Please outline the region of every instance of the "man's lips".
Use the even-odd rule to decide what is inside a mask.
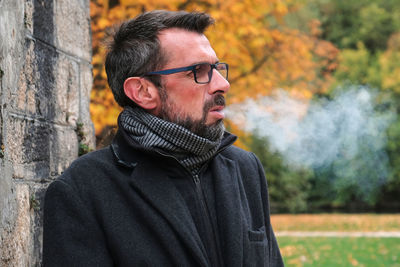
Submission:
[[[221,112],[224,108],[224,106],[215,106],[211,108],[210,111],[211,112]]]
[[[207,115],[207,120],[209,123],[213,123],[216,121],[224,119],[225,117],[223,110],[225,107],[225,99],[223,95],[221,94],[216,94],[212,99],[207,102],[204,108],[205,113],[209,115]]]
[[[225,116],[224,111],[223,113],[224,107],[225,106],[215,106],[209,110],[210,113],[218,119],[223,119]]]

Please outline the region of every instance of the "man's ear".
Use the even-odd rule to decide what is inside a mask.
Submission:
[[[159,105],[160,101],[159,93],[158,89],[154,84],[147,80],[143,78],[139,77],[130,77],[125,80],[124,85],[124,91],[127,97],[134,101],[138,105],[146,110],[151,111],[149,112],[156,110]]]

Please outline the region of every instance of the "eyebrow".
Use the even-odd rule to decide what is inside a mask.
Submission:
[[[157,71],[146,73],[151,75],[154,74],[161,74],[166,75],[170,74],[179,73],[187,71],[192,71],[194,70],[190,68],[196,65],[203,64],[215,64],[219,63],[219,60],[218,60],[214,63],[205,62],[195,63],[193,64],[188,66],[175,68],[170,68]]]

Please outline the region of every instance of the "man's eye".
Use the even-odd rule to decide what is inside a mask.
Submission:
[[[196,66],[196,73],[199,75],[204,75],[208,73],[209,69],[209,65],[207,64],[202,64],[204,65],[200,65]]]

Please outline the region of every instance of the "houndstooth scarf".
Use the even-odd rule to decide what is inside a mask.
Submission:
[[[222,139],[222,133],[216,131],[210,139],[203,138],[193,133],[187,129],[179,125],[161,119],[148,113],[140,108],[127,107],[121,114],[120,119],[122,128],[127,131],[132,139],[144,147],[150,150],[160,150],[165,153],[175,157],[183,166],[190,170],[193,175],[197,174],[203,164],[211,158],[217,151]]]

